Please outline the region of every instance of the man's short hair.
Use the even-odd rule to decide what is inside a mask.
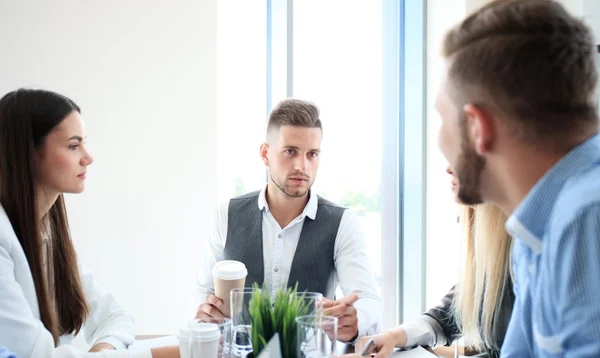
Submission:
[[[314,103],[292,98],[288,98],[278,103],[271,111],[269,117],[267,129],[267,134],[274,130],[279,130],[281,127],[286,125],[310,128],[317,128],[322,129],[321,119],[319,118],[320,114],[318,107]]]
[[[468,102],[509,118],[507,125],[518,139],[525,142],[557,144],[563,142],[565,135],[585,133],[592,125],[598,126],[595,93],[597,80],[596,59],[596,48],[591,31],[582,21],[572,16],[555,0],[498,0],[490,3],[475,12],[447,33],[444,41],[442,53],[449,63],[448,76],[448,94],[460,109]]]

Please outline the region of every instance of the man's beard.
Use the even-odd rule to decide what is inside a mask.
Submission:
[[[461,152],[455,170],[458,180],[458,191],[457,195],[459,200],[466,205],[474,205],[483,203],[483,198],[481,192],[481,180],[482,172],[485,166],[485,159],[476,152],[469,142],[467,134],[467,119],[463,112],[463,117],[460,124],[461,128]]]
[[[309,185],[306,191],[300,192],[301,193],[293,192],[291,191],[287,185],[279,183],[270,173],[269,175],[270,177],[273,182],[278,188],[281,192],[290,197],[296,198],[305,196],[308,192],[310,189],[312,185],[312,183],[310,183],[310,179],[308,179]]]

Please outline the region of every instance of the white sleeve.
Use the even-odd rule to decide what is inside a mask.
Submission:
[[[135,339],[135,330],[133,318],[122,308],[118,305],[111,292],[102,288],[94,278],[90,271],[80,264],[79,266],[81,281],[84,293],[88,302],[90,310],[83,327],[83,331],[87,342],[93,345],[100,343],[107,343],[118,349],[124,349],[129,345],[133,343]]]
[[[228,215],[229,201],[220,204],[215,212],[211,225],[211,229],[207,245],[209,249],[204,251],[203,260],[197,276],[193,300],[196,308],[205,301],[207,293],[210,293],[214,286],[212,276],[212,269],[216,262],[224,260],[224,251],[227,234]]]
[[[382,301],[377,291],[376,283],[369,258],[366,253],[366,235],[362,226],[357,218],[346,209],[341,220],[336,239],[334,257],[338,280],[346,296],[351,290],[344,290],[344,286],[354,288],[358,291],[360,299],[355,304],[358,314],[359,337],[377,334],[382,327],[383,313]]]
[[[15,268],[15,258],[26,265],[26,258],[5,215],[0,215],[0,346],[6,347],[18,357],[49,358],[76,357],[80,358],[105,357],[126,357],[147,358],[151,357],[150,351],[131,352],[125,351],[107,351],[96,353],[87,353],[79,351],[74,347],[65,345],[55,348],[53,339],[51,334],[33,312],[25,293],[36,295],[35,291],[23,287],[16,279],[17,275],[31,279],[31,275],[27,266]],[[34,305],[38,300],[32,299]]]

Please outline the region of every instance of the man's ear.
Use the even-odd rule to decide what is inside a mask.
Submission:
[[[491,150],[496,140],[496,130],[493,118],[489,112],[474,104],[467,104],[462,108],[466,116],[466,121],[467,135],[477,154],[482,155]]]
[[[267,143],[263,143],[260,147],[260,156],[265,166],[269,167],[269,144]]]

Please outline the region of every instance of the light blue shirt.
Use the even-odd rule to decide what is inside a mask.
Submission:
[[[596,135],[573,149],[550,170],[543,177],[531,190],[506,223],[507,231],[516,238],[513,253],[516,301],[504,343],[501,350],[501,357],[600,357],[600,136]]]
[[[16,356],[3,347],[0,347],[0,358],[16,358]]]

